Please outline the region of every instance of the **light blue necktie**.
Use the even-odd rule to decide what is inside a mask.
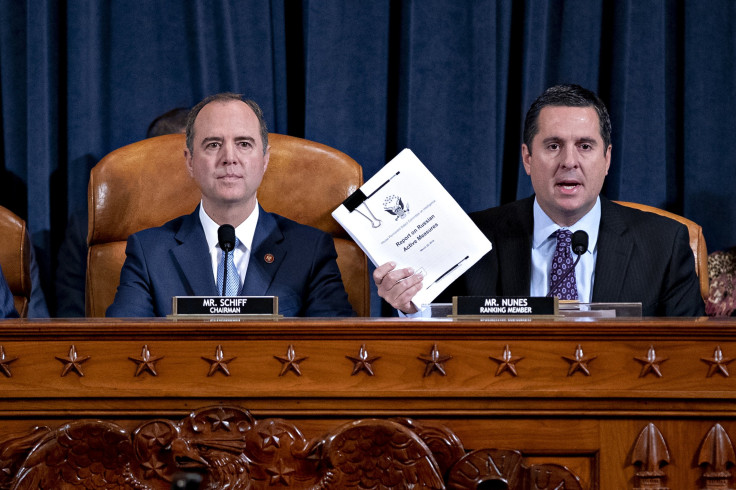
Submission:
[[[234,263],[234,252],[237,248],[239,244],[239,241],[236,237],[234,249],[227,254],[227,264],[225,264],[225,252],[221,251],[223,256],[219,262],[217,276],[217,280],[218,294],[222,294],[223,286],[224,267],[227,266],[227,275],[226,279],[227,283],[225,289],[225,296],[237,296],[240,286],[240,280],[239,275]]]

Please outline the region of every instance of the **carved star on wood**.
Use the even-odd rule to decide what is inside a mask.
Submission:
[[[162,462],[157,460],[155,456],[152,456],[150,460],[145,462],[141,463],[141,466],[144,470],[144,475],[148,478],[155,476],[165,479],[167,478],[165,472],[167,465]]]
[[[290,486],[291,480],[291,475],[296,472],[293,468],[286,466],[283,459],[279,459],[277,465],[266,468],[266,472],[270,475],[270,480],[269,485],[273,486],[278,484],[286,486]]]
[[[231,432],[234,427],[235,415],[231,412],[227,412],[220,407],[217,412],[208,414],[207,417],[208,422],[211,424],[211,428],[212,432],[219,430]]]
[[[658,377],[662,377],[661,368],[660,364],[669,359],[666,357],[658,357],[653,346],[650,345],[646,357],[644,358],[635,357],[634,359],[642,364],[642,368],[639,377],[644,377],[651,372],[655,374]]]
[[[13,376],[9,366],[11,363],[17,360],[17,358],[8,358],[5,351],[4,346],[0,345],[0,368],[5,376],[9,378]]]
[[[357,357],[349,356],[345,356],[354,363],[353,371],[352,371],[351,375],[355,375],[364,370],[369,376],[374,376],[373,368],[372,363],[381,358],[378,356],[369,356],[369,355],[366,349],[365,344],[363,344],[360,349]]]
[[[129,359],[137,364],[137,367],[134,375],[135,377],[139,376],[142,372],[147,371],[153,376],[157,376],[155,363],[163,358],[163,356],[152,356],[146,343],[142,348],[140,357],[129,357]]]
[[[702,361],[706,362],[709,366],[707,377],[712,377],[717,371],[725,377],[729,377],[728,364],[735,360],[732,358],[724,357],[720,346],[717,346],[714,351],[713,358],[701,358]]]
[[[81,377],[85,376],[80,365],[90,359],[90,356],[78,356],[75,345],[71,345],[68,356],[66,357],[61,357],[55,356],[56,359],[65,364],[60,377],[64,377],[71,371],[75,372]]]
[[[145,442],[145,447],[150,450],[154,448],[161,448],[167,445],[171,436],[172,428],[168,425],[162,422],[156,422],[148,425],[139,434],[141,440]]]
[[[281,448],[281,438],[286,435],[286,431],[283,428],[277,427],[272,421],[264,427],[260,427],[257,432],[261,439],[261,448],[265,449],[271,446],[277,448]]]
[[[293,345],[289,345],[286,357],[278,356],[273,357],[278,360],[282,363],[282,368],[279,376],[283,376],[289,371],[293,371],[297,376],[301,376],[301,373],[299,363],[309,358],[307,357],[296,357],[295,352]]]
[[[570,364],[567,376],[572,376],[575,372],[579,371],[583,373],[587,376],[590,376],[590,372],[587,364],[597,358],[597,356],[585,356],[582,347],[579,343],[575,350],[574,357],[562,356],[565,360],[567,360]]]
[[[496,371],[495,376],[500,376],[503,372],[507,371],[513,376],[518,376],[515,364],[523,359],[523,357],[517,356],[513,356],[510,349],[508,344],[504,346],[504,350],[500,358],[489,356],[490,359],[498,363],[498,367]]]
[[[423,377],[427,377],[435,371],[439,372],[441,375],[446,376],[446,372],[444,367],[444,363],[453,358],[451,357],[453,356],[440,354],[436,343],[434,345],[429,355],[422,355],[417,358],[426,364]]]
[[[215,352],[215,357],[213,358],[202,356],[202,360],[203,359],[210,363],[210,367],[207,376],[212,376],[218,371],[222,371],[226,376],[230,376],[230,373],[227,364],[236,359],[236,357],[232,357],[225,359],[223,350],[221,345],[218,345]]]

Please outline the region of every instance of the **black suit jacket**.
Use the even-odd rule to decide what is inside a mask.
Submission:
[[[619,205],[601,197],[601,216],[592,302],[641,302],[643,316],[703,316],[704,308],[687,229],[684,225],[668,218]],[[446,290],[438,301],[451,301],[452,296],[472,295],[529,296],[531,277],[531,248],[533,232],[533,196],[507,205],[469,214],[473,220],[492,242],[493,249]]]

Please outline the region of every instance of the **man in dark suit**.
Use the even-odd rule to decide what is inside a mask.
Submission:
[[[535,191],[534,196],[503,206],[471,214],[473,220],[492,242],[493,249],[445,291],[438,301],[446,301],[454,295],[544,296],[562,284],[551,265],[556,256],[558,229],[568,232],[585,231],[589,237],[589,245],[572,274],[570,297],[585,302],[641,302],[643,316],[699,316],[704,314],[704,304],[700,292],[686,227],[670,219],[617,205],[599,195],[611,161],[610,119],[604,104],[594,93],[576,85],[560,85],[548,89],[533,103],[526,116],[522,149],[523,164]],[[422,277],[410,268],[396,269],[392,262],[377,267],[373,275],[379,295],[395,308],[407,314],[417,314],[417,309],[410,299],[422,288]]]
[[[193,213],[173,220],[160,227],[141,231],[129,237],[120,283],[113,303],[106,312],[107,316],[143,317],[170,314],[172,297],[197,295],[212,296],[220,294],[223,271],[227,268],[230,278],[236,277],[240,284],[234,286],[240,295],[279,296],[279,313],[288,316],[349,316],[353,314],[336,262],[336,250],[329,234],[264,211],[258,204],[256,194],[269,160],[268,131],[261,111],[257,104],[236,94],[218,94],[205,99],[192,109],[187,122],[185,158],[188,170],[199,186],[202,196],[201,203]],[[235,228],[236,241],[232,264],[225,264],[218,240],[218,227],[228,223]]]
[[[9,287],[0,266],[0,318],[18,318],[18,314],[15,308],[13,295]]]

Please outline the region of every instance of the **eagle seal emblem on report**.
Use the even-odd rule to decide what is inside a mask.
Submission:
[[[390,195],[384,200],[383,204],[384,210],[390,214],[396,216],[397,221],[401,218],[405,218],[410,211],[408,203],[404,204],[403,200],[398,196],[394,195]]]

